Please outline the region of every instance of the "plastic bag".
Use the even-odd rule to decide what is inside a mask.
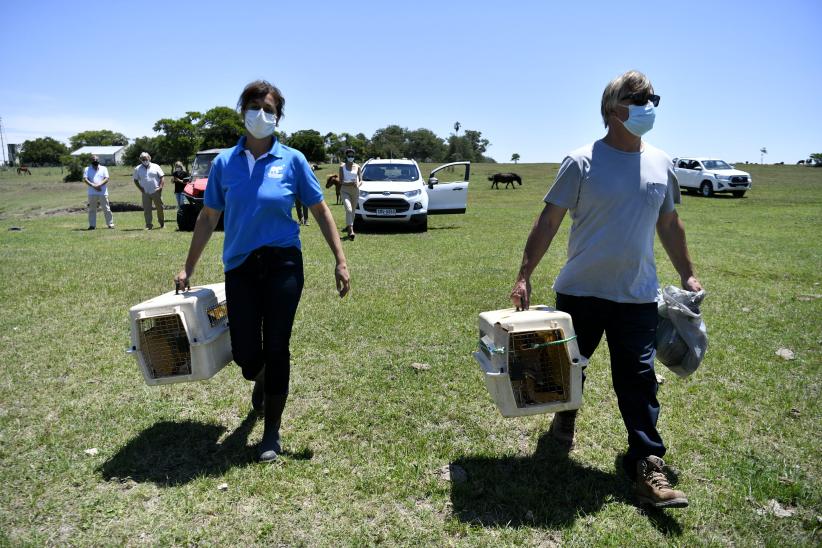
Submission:
[[[704,290],[693,292],[670,286],[658,291],[657,301],[659,318],[656,337],[656,356],[659,361],[680,377],[686,377],[694,372],[702,362],[708,345],[707,329],[699,308],[706,295]]]

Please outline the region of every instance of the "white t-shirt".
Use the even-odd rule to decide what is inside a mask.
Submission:
[[[618,150],[600,140],[571,152],[563,161],[553,185],[543,200],[567,209],[572,221],[569,238],[567,260],[554,283],[554,291],[564,294],[595,297],[622,303],[651,303],[655,301],[658,284],[654,256],[655,227],[660,214],[671,212],[680,200],[680,191],[670,158],[662,151],[646,143],[642,152],[631,153]]]
[[[94,184],[98,184],[110,176],[106,167],[100,164],[97,168],[90,166],[86,167],[84,171],[84,177]],[[107,183],[96,190],[92,187],[88,187],[88,196],[104,196],[108,195],[107,188]]]
[[[164,173],[160,166],[152,162],[150,163],[148,169],[141,164],[135,168],[133,177],[144,191],[149,194],[154,194],[159,188],[161,178],[164,177]]]

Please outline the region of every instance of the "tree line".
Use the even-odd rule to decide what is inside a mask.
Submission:
[[[130,144],[126,135],[108,130],[83,131],[69,138],[70,147],[51,137],[46,137],[24,141],[20,155],[21,162],[30,165],[62,165],[70,167],[80,160],[70,156],[70,152],[84,146],[126,145],[123,160],[125,165],[138,165],[140,152],[147,151],[155,163],[172,165],[177,159],[189,165],[198,150],[233,147],[244,132],[243,121],[234,109],[227,107],[216,107],[204,113],[192,111],[177,119],[167,118],[158,120],[152,128],[158,135],[138,137]],[[309,161],[319,163],[342,161],[346,148],[353,148],[358,159],[374,157],[391,158],[410,158],[424,162],[470,161],[475,162],[495,162],[485,154],[490,143],[480,131],[468,129],[459,134],[461,124],[454,124],[455,132],[443,139],[427,128],[411,130],[394,124],[376,130],[370,138],[363,133],[331,132],[324,134],[312,129],[277,133],[280,142],[301,151]]]

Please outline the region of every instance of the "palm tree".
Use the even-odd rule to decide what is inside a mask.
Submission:
[[[511,161],[515,163],[516,164],[520,158],[520,156],[518,153],[514,153],[513,155],[512,153]]]
[[[760,150],[761,154],[760,160],[760,164],[763,164],[764,156],[764,155],[768,153],[767,149],[766,147],[762,147]]]
[[[461,124],[457,121],[456,121],[453,126],[455,131],[455,134],[458,134],[459,128],[460,130]]]

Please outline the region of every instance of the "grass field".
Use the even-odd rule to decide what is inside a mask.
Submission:
[[[172,228],[143,232],[142,212],[115,213],[116,230],[86,231],[84,186],[59,182],[59,169],[35,169],[31,178],[0,171],[0,545],[448,545],[467,546],[714,545],[819,546],[822,541],[820,369],[822,355],[822,170],[789,166],[748,166],[755,188],[743,199],[684,196],[680,207],[697,271],[709,294],[704,307],[711,345],[701,370],[683,381],[662,368],[660,428],[691,506],[679,511],[645,512],[635,507],[630,484],[617,466],[626,438],[610,383],[607,348],[603,343],[591,361],[575,451],[565,456],[545,435],[551,415],[504,420],[491,401],[471,353],[476,348],[478,312],[506,307],[526,236],[557,165],[473,165],[468,214],[431,218],[428,233],[366,232],[344,244],[352,276],[352,295],[340,301],[333,291],[333,260],[314,223],[303,230],[306,284],[292,339],[292,384],[282,432],[287,455],[275,466],[254,462],[263,425],[250,412],[250,388],[232,364],[210,381],[148,388],[126,349],[129,343],[128,307],[170,289],[191,237]],[[533,303],[553,303],[550,284],[563,262],[569,225],[567,220],[534,277]],[[216,233],[199,264],[195,283],[221,282],[221,233]],[[114,169],[111,201],[139,203],[128,169]],[[490,190],[487,174],[508,168],[521,174],[525,184],[515,190]],[[658,244],[659,278],[664,285],[678,281]],[[448,481],[440,471],[451,465],[465,470],[466,481]],[[793,361],[775,355],[780,347],[794,351]],[[342,225],[342,206],[331,206]]]

